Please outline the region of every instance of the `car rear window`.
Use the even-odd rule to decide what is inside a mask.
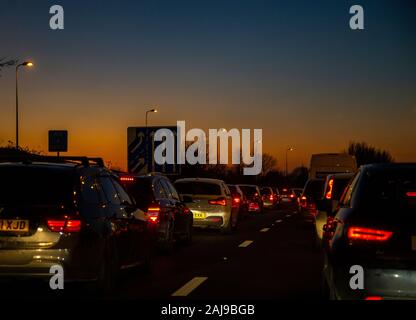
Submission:
[[[213,183],[202,182],[196,181],[184,181],[180,182],[180,181],[175,183],[176,188],[180,194],[193,195],[220,195],[222,194],[221,190],[220,185]]]
[[[415,214],[416,204],[416,169],[411,171],[406,171],[402,170],[398,171],[382,172],[374,174],[369,174],[364,181],[362,191],[363,192],[362,203],[367,207],[376,208],[380,210],[369,210],[369,212],[379,212],[388,210],[390,212],[401,213],[405,212]]]
[[[304,196],[309,197],[316,200],[319,199],[321,199],[323,196],[324,182],[323,180],[309,180],[306,185],[303,194]]]
[[[73,170],[66,168],[47,168],[28,166],[19,166],[13,167],[5,166],[0,168],[0,205],[18,205],[39,206],[58,205],[73,206],[74,186],[74,179]]]
[[[236,194],[234,193],[238,193],[236,186],[232,185],[228,185],[228,187],[231,193]]]
[[[340,199],[342,196],[346,187],[351,179],[349,178],[345,178],[339,179],[335,178],[332,193],[332,197],[330,197],[334,200],[340,200]]]
[[[126,190],[134,199],[138,207],[142,210],[147,210],[147,207],[153,199],[152,183],[150,179],[142,178],[138,177],[133,183],[129,183],[123,184]]]
[[[257,188],[253,186],[239,186],[242,191],[246,196],[250,197],[254,196],[257,192]]]
[[[262,188],[261,191],[262,194],[265,195],[270,195],[272,193],[270,188]]]

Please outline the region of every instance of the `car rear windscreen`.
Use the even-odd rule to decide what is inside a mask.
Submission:
[[[74,177],[71,170],[67,168],[47,168],[28,166],[0,166],[0,205],[23,206],[27,205],[32,206],[64,205],[69,206],[73,205],[74,183]]]
[[[344,178],[340,179],[336,178],[334,181],[333,189],[332,191],[332,195],[331,199],[336,200],[340,200],[340,199],[342,196],[346,187],[351,179],[349,178]]]
[[[261,191],[262,195],[271,195],[272,193],[270,188],[262,188]]]
[[[153,199],[153,195],[152,186],[151,180],[147,178],[142,178],[140,177],[135,179],[134,183],[128,183],[123,185],[127,191],[134,199],[137,205],[141,210],[146,211],[149,204]]]
[[[243,193],[248,197],[250,197],[254,196],[257,192],[257,188],[253,186],[241,186],[241,185],[239,186]]]
[[[376,209],[367,211],[375,213],[379,212],[402,213],[404,212],[416,215],[416,169],[406,171],[402,170],[392,171],[388,171],[370,174],[367,176],[363,184],[362,203],[365,207]]]
[[[303,194],[304,196],[317,200],[317,199],[321,199],[323,197],[324,181],[325,180],[309,180],[306,185]]]
[[[177,190],[180,194],[191,195],[220,195],[222,194],[221,189],[219,184],[213,183],[204,182],[196,181],[180,181],[175,183],[175,186]]]

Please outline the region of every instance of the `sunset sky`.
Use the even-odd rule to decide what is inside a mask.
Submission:
[[[18,1],[1,0],[0,23],[1,30],[0,57],[34,60],[35,66],[32,70],[20,70],[21,145],[47,152],[47,130],[52,129],[69,129],[69,155],[101,156],[116,166],[126,168],[127,154],[126,138],[128,126],[144,126],[145,111],[155,105],[161,112],[149,115],[150,125],[175,125],[177,120],[186,120],[188,128],[263,128],[263,150],[277,156],[280,169],[284,168],[284,154],[287,146],[294,146],[296,150],[290,154],[289,169],[302,164],[308,165],[311,153],[343,151],[350,140],[361,141],[389,150],[397,161],[416,161],[416,1],[306,0],[265,1],[261,0],[69,1]],[[14,68],[3,69],[0,79],[0,145],[15,139],[15,101]],[[349,6],[360,3],[365,9],[365,31],[352,31],[349,27]],[[49,6],[59,4],[65,8],[65,30],[55,32],[49,28]]]

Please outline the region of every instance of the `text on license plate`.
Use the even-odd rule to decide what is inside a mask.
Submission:
[[[205,214],[203,213],[193,213],[193,217],[196,219],[205,219]]]
[[[28,232],[29,230],[29,221],[27,220],[20,220],[10,219],[12,220],[6,219],[0,219],[0,231],[13,232]]]

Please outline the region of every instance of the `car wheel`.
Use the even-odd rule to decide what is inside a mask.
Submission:
[[[165,233],[165,239],[162,240],[161,247],[163,253],[167,254],[171,254],[172,250],[173,250],[174,234],[174,229],[173,220],[169,220],[171,221],[167,224],[167,229]]]
[[[222,234],[226,234],[228,235],[232,233],[232,225],[231,216],[230,219],[228,221],[226,225],[225,225],[221,228],[221,232]]]

